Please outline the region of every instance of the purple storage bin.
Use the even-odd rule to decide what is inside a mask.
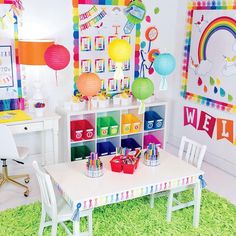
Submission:
[[[137,148],[141,148],[141,147],[137,142],[135,139],[131,138],[126,138],[128,139],[122,139],[121,142],[121,146],[124,148],[125,147],[129,149],[131,149],[131,151],[133,151]]]
[[[161,142],[153,135],[150,134],[146,135],[144,137],[144,149],[146,149],[148,145],[149,144],[151,143],[158,144],[161,148],[162,146]]]

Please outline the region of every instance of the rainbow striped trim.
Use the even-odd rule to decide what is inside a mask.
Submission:
[[[21,98],[22,98],[22,91],[21,76],[19,60],[18,51],[18,20],[17,16],[13,13],[13,16],[15,20],[14,25],[14,37],[15,49],[16,65],[16,69],[17,83],[18,97]],[[0,4],[13,4],[14,2],[14,0],[0,0]],[[9,103],[10,101],[12,99],[9,99]],[[2,101],[1,99],[0,101]]]
[[[188,15],[186,29],[187,29],[184,50],[184,55],[182,71],[182,79],[181,96],[187,100],[196,102],[200,104],[208,106],[214,108],[233,113],[236,113],[236,105],[229,104],[198,95],[191,93],[190,94],[187,90],[188,76],[188,72],[189,68],[188,68],[190,57],[190,51],[192,31],[193,17],[193,12],[196,10],[236,10],[236,0],[226,0],[222,1],[220,0],[216,1],[196,1],[188,3]],[[203,33],[199,46],[199,51],[198,56],[200,61],[206,58],[205,50],[206,50],[207,43],[212,34],[217,30],[220,30],[223,26],[222,22],[226,23],[225,27],[229,31],[236,36],[236,26],[232,24],[232,19],[225,18],[227,17],[222,17],[220,22],[212,22],[208,28]]]
[[[131,189],[127,189],[126,191],[118,192],[102,196],[94,196],[93,198],[89,199],[82,199],[80,200],[81,206],[80,210],[85,210],[106,205],[112,204],[125,201],[130,200],[155,193],[163,191],[165,191],[178,187],[186,186],[191,185],[197,183],[199,176],[187,176],[180,179],[170,180],[172,181],[167,181],[155,184],[152,184],[137,188]],[[66,193],[62,191],[61,187],[54,181],[60,193],[66,200],[70,206],[71,208],[76,209],[78,202],[75,202],[66,195]]]
[[[80,72],[79,69],[79,22],[79,4],[84,4],[101,5],[122,6],[127,6],[130,4],[131,0],[72,0],[73,10],[73,30],[74,46],[73,50],[74,68],[74,91],[78,90],[77,89],[76,86],[76,82],[78,78]],[[139,72],[140,52],[141,32],[141,25],[137,23],[136,27],[136,31],[135,50],[135,69],[134,78],[138,78],[139,76]]]

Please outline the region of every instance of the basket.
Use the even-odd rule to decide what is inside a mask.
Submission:
[[[90,124],[88,120],[78,120],[74,121],[71,121],[71,139],[74,141],[81,141],[83,139],[88,140],[93,138],[94,136],[94,127]]]
[[[87,159],[90,155],[91,151],[90,150],[87,146],[83,145],[84,146],[80,146],[72,147],[71,150],[71,161],[81,160],[83,159]]]
[[[146,111],[145,114],[145,116],[144,129],[147,130],[159,129],[163,127],[163,119],[154,111]]]
[[[126,134],[135,133],[139,132],[141,129],[141,122],[138,117],[137,117],[132,114],[123,114],[122,117],[122,134]]]

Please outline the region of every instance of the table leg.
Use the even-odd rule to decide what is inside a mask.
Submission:
[[[58,131],[59,130],[55,129],[53,131],[53,143],[54,157],[54,164],[58,163]]]
[[[199,225],[200,214],[201,198],[201,190],[202,192],[200,181],[197,181],[197,182],[194,187],[194,208],[193,225],[194,227],[198,227]]]
[[[45,139],[46,137],[45,132],[47,131],[44,130],[42,131],[41,132],[41,149],[42,163],[43,167],[46,163],[45,152]]]
[[[73,236],[79,236],[80,234],[80,220],[78,221],[73,221]]]

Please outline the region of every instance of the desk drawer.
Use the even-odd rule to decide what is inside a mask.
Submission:
[[[17,133],[25,133],[29,132],[42,131],[44,126],[43,123],[44,122],[36,122],[34,123],[27,124],[15,125],[9,125],[10,130],[11,128],[12,133],[16,134]]]

